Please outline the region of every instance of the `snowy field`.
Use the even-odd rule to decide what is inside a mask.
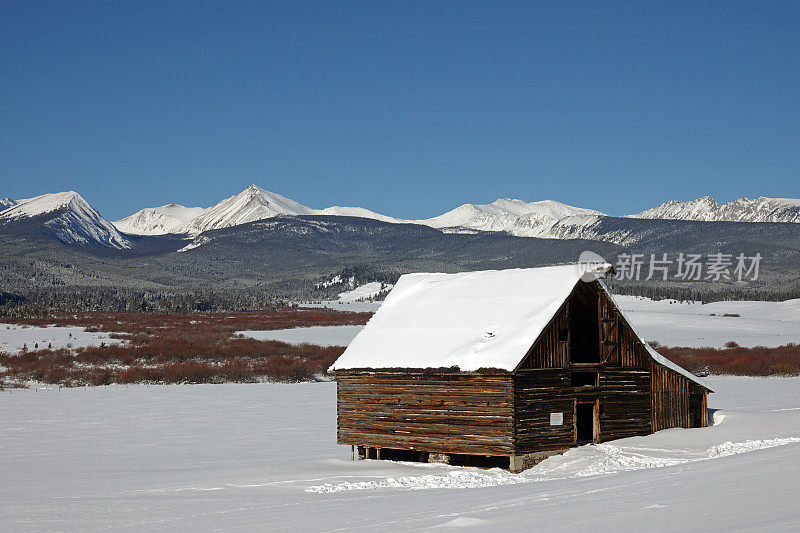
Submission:
[[[280,330],[248,331],[238,331],[235,333],[259,340],[275,340],[290,343],[311,343],[322,346],[347,346],[352,340],[364,327],[360,325],[344,325],[340,326],[316,326],[284,329]]]
[[[328,308],[342,311],[359,312],[375,312],[381,305],[383,301],[371,302],[341,301],[342,300],[332,300],[330,301],[326,301],[306,303],[298,303],[302,307],[315,307]]]
[[[800,520],[800,378],[713,377],[709,381],[717,392],[708,398],[717,425],[703,429],[678,429],[574,449],[517,476],[504,471],[377,461],[349,461],[350,448],[335,445],[335,383],[104,387],[0,392],[0,415],[3,437],[0,441],[0,531],[84,530],[145,531],[161,530],[290,531],[336,531],[344,529],[394,531],[457,527],[488,531],[517,529],[552,531],[795,531]]]
[[[390,290],[393,286],[393,284],[386,284],[378,282],[371,282],[360,286],[352,290],[340,293],[338,296],[338,301],[343,302],[356,302],[371,299],[378,295],[381,291]]]
[[[703,304],[694,302],[682,303],[671,300],[656,301],[632,296],[614,296],[615,299],[637,329],[648,340],[656,340],[665,346],[712,347],[722,348],[726,342],[732,340],[745,347],[762,346],[773,347],[793,343],[800,343],[800,300],[796,299],[782,302],[738,301],[725,301]],[[725,317],[724,314],[739,314],[739,317]]]
[[[46,348],[50,345],[55,349],[70,346],[75,348],[99,345],[103,342],[109,344],[121,342],[110,338],[108,332],[86,332],[83,327],[27,327],[9,324],[0,324],[0,351],[15,353],[19,351],[25,346],[30,350],[34,350],[37,342],[40,350]]]

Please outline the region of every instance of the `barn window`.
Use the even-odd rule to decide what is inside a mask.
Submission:
[[[570,358],[573,363],[600,363],[599,337],[599,311],[598,294],[592,287],[580,282],[571,296],[569,302],[569,340]]]
[[[598,380],[599,376],[598,372],[571,372],[571,384],[573,387],[594,386],[598,386]]]

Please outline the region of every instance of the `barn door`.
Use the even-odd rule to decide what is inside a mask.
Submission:
[[[619,354],[615,353],[618,345],[618,315],[611,302],[605,294],[601,291],[599,301],[600,329],[600,342],[601,362],[606,362],[610,361],[615,362],[619,359]]]
[[[576,403],[575,408],[575,443],[579,445],[599,442],[600,438],[599,411],[599,405],[597,401],[589,403]]]

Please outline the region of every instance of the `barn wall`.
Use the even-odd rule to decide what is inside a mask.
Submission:
[[[338,443],[383,448],[480,455],[511,455],[513,439],[513,391],[511,375],[459,374],[426,374],[407,372],[337,372]]]
[[[605,291],[600,290],[599,299],[601,331],[601,348],[603,360],[609,365],[632,368],[649,368],[652,360],[626,320],[619,311],[608,296]]]
[[[598,403],[599,441],[604,441],[638,435],[645,435],[651,433],[651,404],[650,371],[641,369],[605,368],[599,371],[598,386],[571,386],[570,369],[545,369],[518,371],[514,378],[515,416],[515,453],[520,454],[560,449],[573,446],[576,442],[574,413],[576,403]],[[563,413],[563,425],[550,425],[550,413]]]
[[[600,440],[603,441],[651,433],[651,409],[650,372],[646,370],[632,369],[613,369],[609,368],[600,373],[600,404],[602,408],[600,415]]]
[[[599,440],[603,441],[645,434],[672,427],[690,427],[692,422],[689,410],[690,394],[702,394],[702,426],[707,425],[706,395],[704,390],[678,373],[654,363],[647,350],[625,319],[599,284],[592,285],[599,293],[598,309],[601,362],[596,365],[574,365],[570,360],[569,345],[558,332],[568,327],[569,305],[565,304],[536,341],[516,373],[514,383],[516,426],[515,431],[516,453],[528,453],[574,445],[574,403],[598,402]],[[571,387],[570,378],[571,371],[598,371],[598,386]],[[550,412],[564,412],[564,426],[549,426]]]
[[[522,363],[521,368],[530,369],[557,368],[566,368],[569,363],[569,344],[564,333],[568,331],[568,306],[566,302],[559,310],[551,321],[542,332]]]
[[[690,394],[696,394],[701,395],[701,401],[699,427],[704,427],[708,426],[707,407],[707,392],[683,376],[667,368],[654,364],[651,369],[652,389],[652,416],[653,430],[658,431],[664,429],[680,427],[685,428],[696,426],[693,422],[690,411]]]
[[[574,412],[575,398],[574,391],[570,384],[570,375],[567,369],[543,369],[541,370],[519,371],[514,377],[515,419],[515,453],[520,454],[561,449],[572,446],[575,442],[574,425]],[[550,425],[550,413],[563,413],[563,425]]]

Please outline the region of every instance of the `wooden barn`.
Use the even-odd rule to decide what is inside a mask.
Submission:
[[[410,274],[402,276],[381,307],[332,367],[337,379],[338,443],[357,447],[360,457],[450,462],[454,464],[501,465],[517,472],[552,454],[580,444],[647,434],[667,428],[707,427],[707,392],[712,392],[702,380],[663,357],[645,342],[623,315],[599,275],[587,274],[585,264],[552,267],[444,274]],[[610,265],[591,267],[599,272],[608,272]]]

